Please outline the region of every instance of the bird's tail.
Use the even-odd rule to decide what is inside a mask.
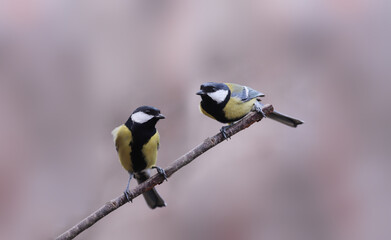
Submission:
[[[266,117],[274,120],[291,127],[296,127],[301,124],[303,124],[303,121],[299,120],[289,116],[283,114],[276,111],[273,111],[273,112],[267,115]],[[257,101],[255,103],[255,110],[258,111],[259,111],[258,109],[262,109],[263,105],[258,98]],[[263,110],[259,110],[261,111]]]
[[[291,127],[296,127],[301,124],[303,124],[303,121],[299,120],[289,116],[283,114],[276,111],[274,111],[268,115],[267,114],[267,118],[273,119],[274,120]]]
[[[151,209],[153,209],[157,207],[164,207],[167,205],[166,204],[163,199],[162,199],[154,187],[152,189],[144,193],[143,194],[144,197],[148,205]],[[136,179],[139,184],[147,180],[150,176],[149,170],[145,170],[134,174]]]

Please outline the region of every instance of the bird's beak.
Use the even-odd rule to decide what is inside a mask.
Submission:
[[[196,95],[204,95],[206,93],[202,90],[201,90],[197,92]]]
[[[165,119],[165,116],[162,114],[160,114],[155,117],[158,119]]]

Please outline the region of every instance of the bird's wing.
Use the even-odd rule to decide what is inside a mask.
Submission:
[[[226,85],[228,86],[231,92],[231,97],[235,97],[241,99],[241,101],[246,102],[251,100],[257,97],[263,97],[264,95],[264,94],[253,89],[249,87],[231,83],[227,83]]]
[[[129,144],[132,140],[132,134],[129,130],[125,125],[121,125],[114,129],[111,133],[113,137],[114,142],[116,147],[117,152],[121,146],[124,145]]]
[[[117,153],[119,149],[119,145],[117,141],[118,136],[118,132],[119,133],[122,126],[123,125],[116,127],[111,133],[113,137],[113,140],[117,151]]]
[[[127,171],[131,172],[133,171],[132,166],[130,155],[132,151],[130,143],[131,143],[133,139],[131,131],[124,125],[121,125],[113,130],[112,132],[113,138],[120,161],[122,165]]]

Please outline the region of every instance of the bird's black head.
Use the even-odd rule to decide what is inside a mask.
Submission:
[[[226,84],[222,83],[221,83],[208,82],[201,85],[200,90],[196,94],[201,96],[202,100],[208,101],[212,100],[216,103],[219,104],[225,102],[230,96],[230,90]]]
[[[126,124],[127,125],[134,125],[132,124],[140,125],[148,127],[154,127],[156,124],[158,120],[166,118],[165,117],[165,116],[161,114],[159,109],[153,107],[147,106],[141,106],[134,111],[129,118]]]

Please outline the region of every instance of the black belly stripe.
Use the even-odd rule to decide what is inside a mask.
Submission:
[[[130,155],[133,169],[134,172],[138,172],[143,170],[146,168],[147,164],[144,156],[142,152],[142,145],[136,144],[133,142],[130,143],[130,144],[132,151]]]
[[[130,143],[130,146],[132,150],[130,154],[132,164],[133,172],[138,172],[146,169],[147,165],[147,163],[144,154],[142,153],[142,149],[145,144],[149,141],[152,136],[156,134],[156,129],[154,128],[141,129],[134,125],[133,124],[132,131],[132,135],[133,139]]]

